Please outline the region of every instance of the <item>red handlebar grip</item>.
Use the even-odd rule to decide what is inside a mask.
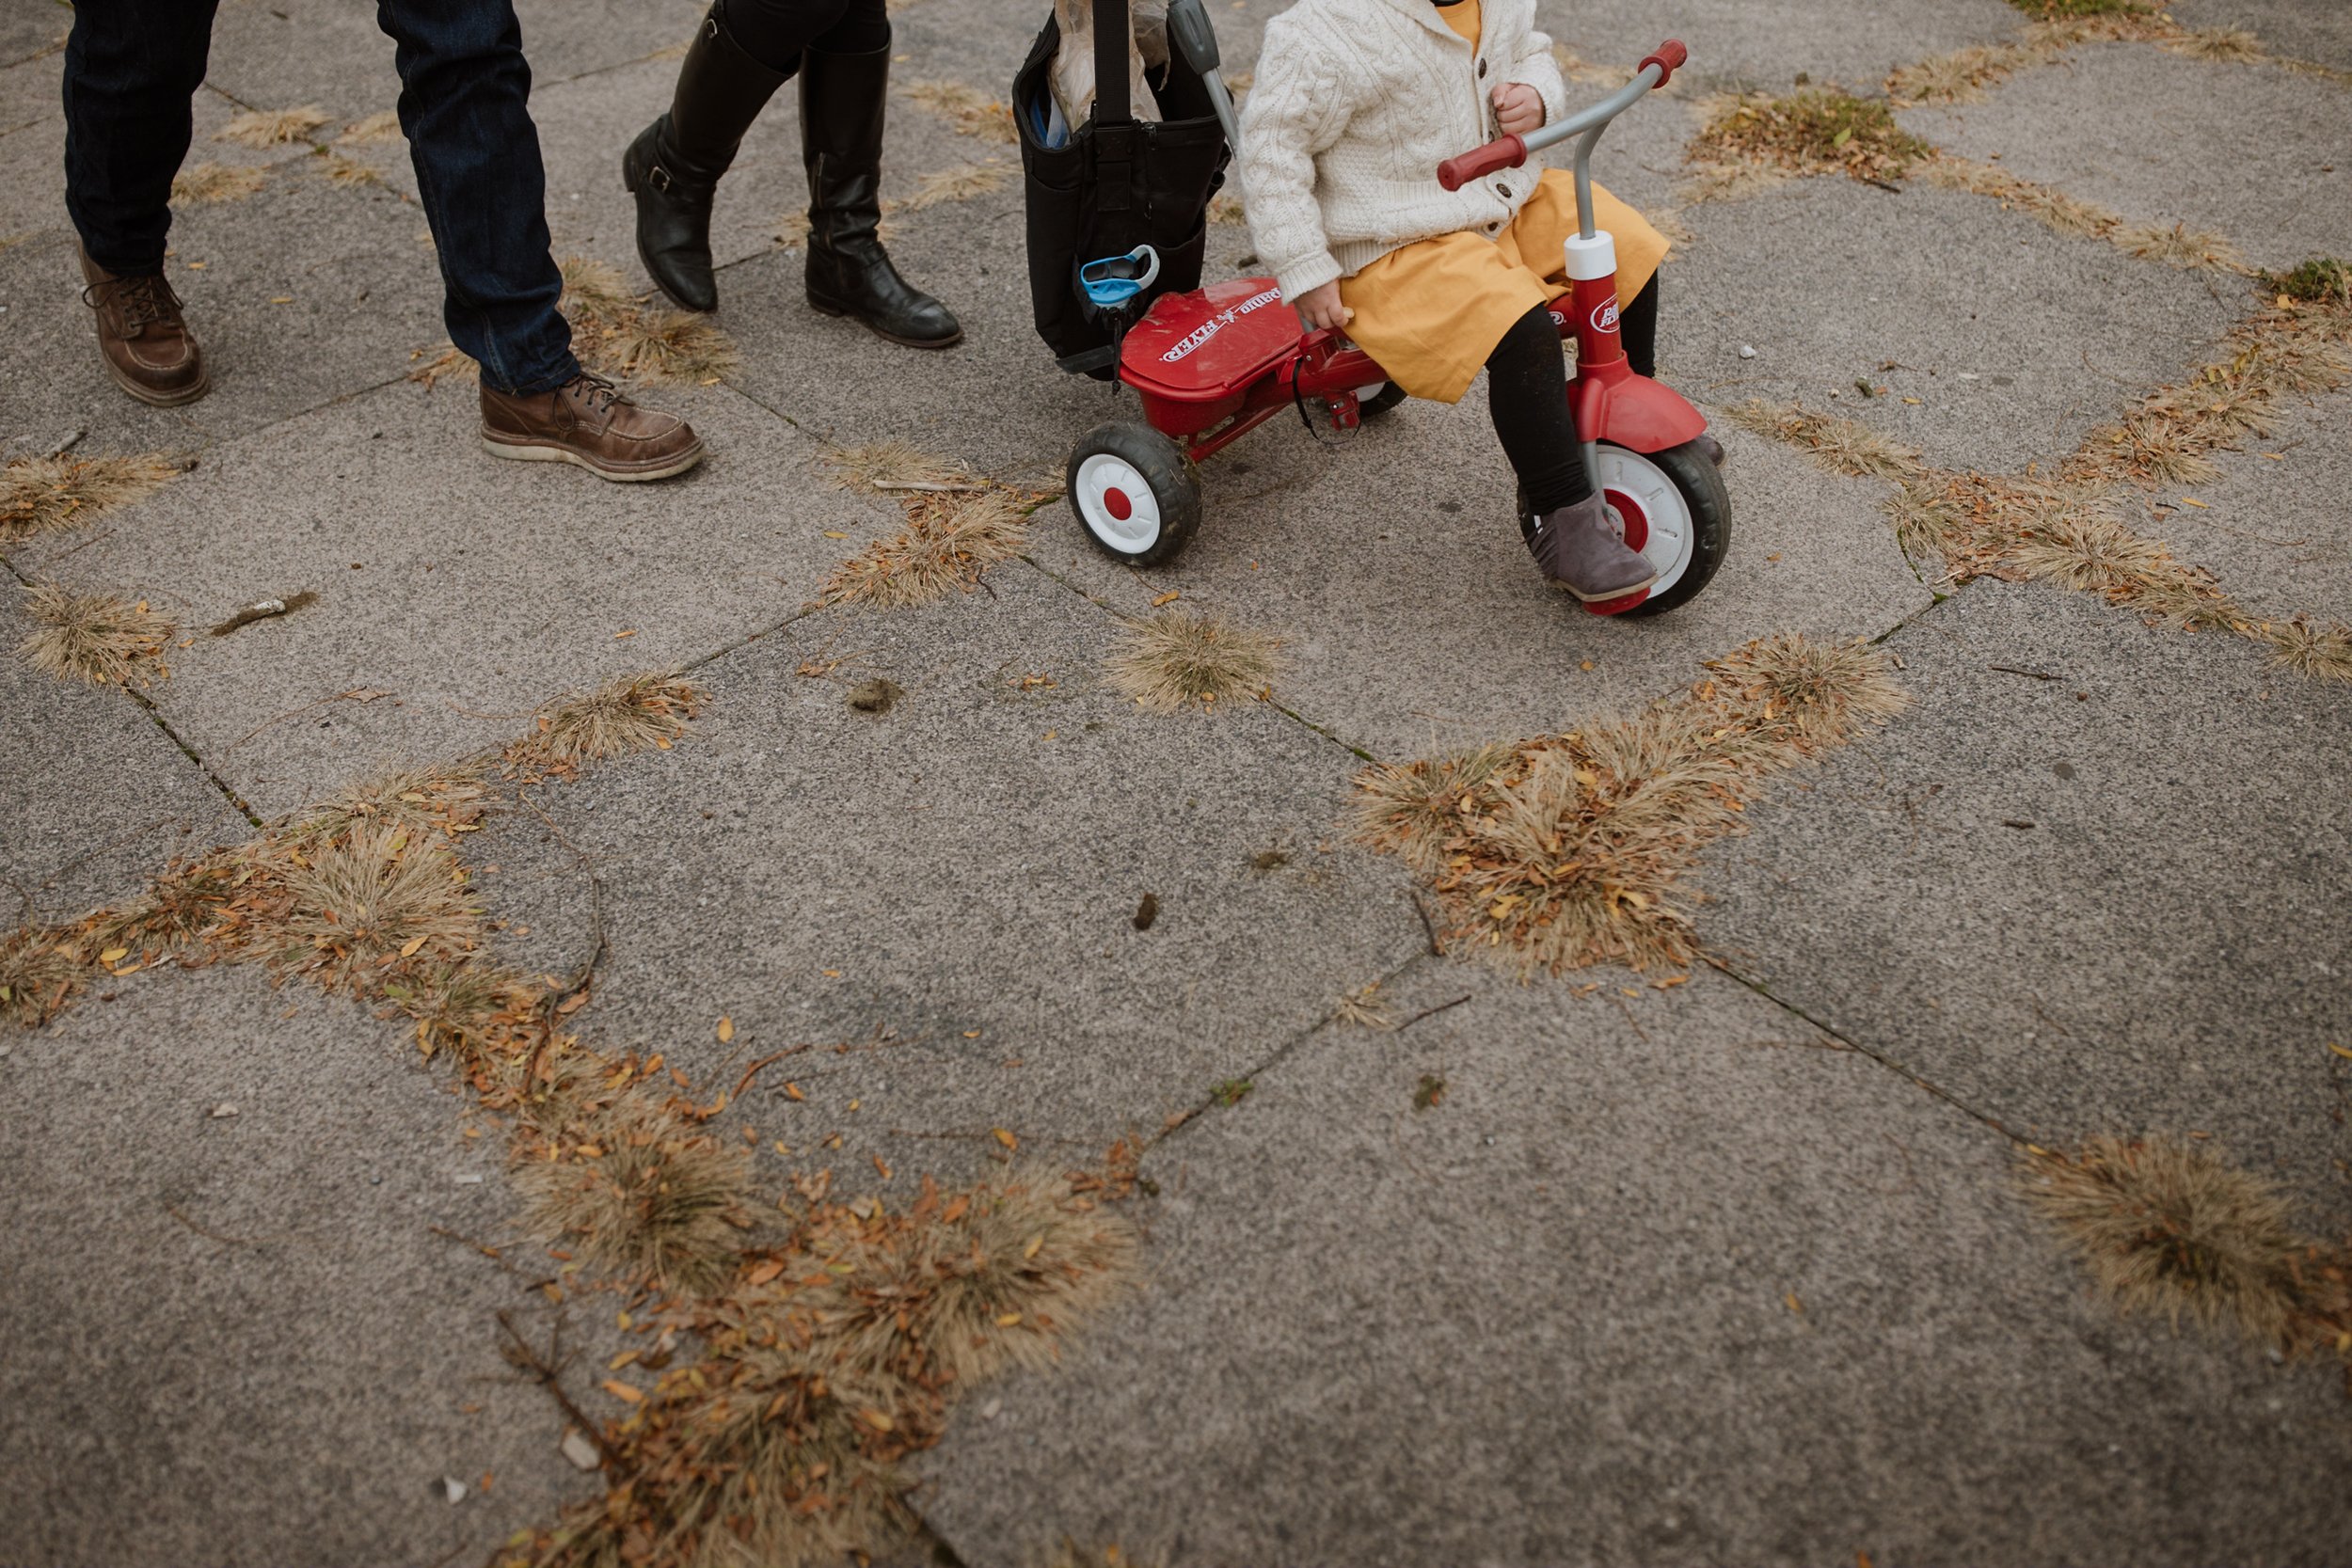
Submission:
[[[1445,160],[1438,166],[1437,173],[1440,185],[1449,192],[1457,190],[1467,182],[1501,169],[1520,166],[1527,159],[1527,148],[1521,137],[1514,135],[1504,136],[1464,154]]]
[[[1654,63],[1661,68],[1661,74],[1656,87],[1662,88],[1670,82],[1675,72],[1688,62],[1688,50],[1680,40],[1669,40],[1661,45],[1659,50],[1644,59],[1637,70],[1645,70]]]

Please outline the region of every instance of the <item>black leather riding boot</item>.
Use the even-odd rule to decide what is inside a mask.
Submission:
[[[916,348],[944,348],[960,341],[962,329],[954,315],[936,299],[912,287],[899,276],[878,240],[880,161],[886,111],[885,94],[890,55],[888,45],[869,53],[839,54],[806,48],[801,76],[802,130],[811,198],[806,287],[811,307],[829,314],[855,317],[882,338]]]
[[[745,52],[726,31],[714,6],[699,28],[681,67],[671,109],[642,132],[624,153],[624,184],[636,198],[638,251],[651,277],[668,296],[686,309],[708,312],[718,304],[709,239],[710,217],[717,182],[732,163],[741,140],[766,103],[794,73],[772,70]]]

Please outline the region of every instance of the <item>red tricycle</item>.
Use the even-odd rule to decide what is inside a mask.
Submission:
[[[1079,440],[1067,465],[1068,500],[1096,545],[1115,558],[1138,565],[1161,564],[1183,550],[1199,526],[1202,501],[1194,466],[1264,421],[1295,407],[1345,432],[1395,407],[1406,396],[1342,330],[1305,329],[1271,278],[1259,276],[1159,298],[1122,341],[1118,378],[1140,396],[1144,420],[1104,422]],[[1595,227],[1588,160],[1606,126],[1685,63],[1684,45],[1670,40],[1646,59],[1630,85],[1599,104],[1522,137],[1508,135],[1440,165],[1437,177],[1447,189],[1525,161],[1532,151],[1580,135],[1574,168],[1581,231],[1565,245],[1570,293],[1551,307],[1552,319],[1578,348],[1567,391],[1594,484],[1622,517],[1625,542],[1651,559],[1660,575],[1641,592],[1584,607],[1597,614],[1655,615],[1686,602],[1706,587],[1727,550],[1731,505],[1721,474],[1698,443],[1708,422],[1686,399],[1630,369],[1620,342],[1614,241]],[[1168,35],[1209,86],[1229,140],[1238,141],[1232,106],[1216,72],[1216,42],[1196,0],[1175,0]]]

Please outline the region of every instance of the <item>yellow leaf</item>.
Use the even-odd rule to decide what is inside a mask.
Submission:
[[[2209,509],[2207,503],[2194,498],[2184,497],[2180,499],[2184,505],[2196,508],[2201,510]]]
[[[128,947],[114,947],[106,950],[101,954],[101,962],[112,964],[126,957],[129,951]]]
[[[1785,1294],[1784,1299],[1786,1305],[1792,1313],[1802,1314],[1804,1309],[1799,1297],[1792,1291]]]
[[[2332,1053],[2348,1059],[2352,1059],[2352,1049],[2348,1049],[2340,1044],[2330,1042],[2328,1048]]]
[[[998,1326],[1005,1327],[1017,1326],[1022,1321],[1022,1314],[1015,1312],[1009,1312],[998,1316],[995,1321]]]
[[[1153,608],[1158,608],[1177,600],[1181,595],[1181,591],[1171,590],[1153,598],[1151,603]]]
[[[630,1403],[641,1402],[644,1397],[642,1390],[616,1379],[607,1379],[602,1382],[603,1388],[614,1397]]]
[[[600,1145],[590,1143],[584,1143],[579,1146],[577,1152],[581,1158],[601,1158],[604,1152]]]
[[[784,1263],[780,1260],[771,1259],[757,1265],[746,1275],[746,1285],[755,1286],[763,1285],[775,1278],[784,1271]]]
[[[721,1043],[729,1043],[734,1037],[735,1030],[730,1017],[723,1016],[718,1022],[716,1027],[716,1038]]]
[[[271,296],[270,303],[275,304],[294,303],[294,296],[288,295]]]
[[[1004,1128],[999,1127],[993,1129],[993,1137],[1007,1149],[1017,1149],[1019,1141],[1011,1132]]]
[[[889,1417],[881,1411],[872,1409],[862,1409],[859,1413],[862,1419],[878,1431],[887,1433],[895,1430],[895,1424]]]
[[[629,638],[638,634],[635,628],[621,630],[613,635],[613,640],[620,640]]]
[[[427,937],[422,934],[411,939],[401,947],[400,956],[404,958],[413,957],[426,942]]]
[[[785,1085],[785,1091],[788,1099],[798,1101],[805,1100],[804,1094],[795,1083],[787,1082]]]
[[[641,1350],[632,1348],[618,1353],[608,1363],[608,1370],[617,1370],[636,1360],[641,1354]]]
[[[832,539],[845,539],[849,536],[846,532],[837,531],[823,531],[823,536]]]
[[[1025,1260],[1033,1259],[1041,1248],[1044,1239],[1043,1235],[1040,1234],[1029,1241],[1024,1248],[1023,1256]]]

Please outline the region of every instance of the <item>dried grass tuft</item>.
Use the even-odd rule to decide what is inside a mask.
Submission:
[[[266,182],[267,169],[249,166],[226,166],[210,162],[200,162],[183,168],[173,178],[168,198],[174,206],[220,203],[246,199],[258,192]]]
[[[1690,961],[1692,895],[1685,880],[1705,844],[1738,830],[1746,802],[1766,779],[1885,720],[1905,701],[1880,649],[1782,636],[1755,642],[1709,667],[1714,673],[1684,694],[1627,719],[1454,757],[1372,768],[1358,778],[1356,834],[1374,847],[1398,854],[1435,892],[1451,940],[1525,975],[1617,960],[1636,968]]]
[[[2022,48],[2011,46],[1972,46],[1897,69],[1883,83],[1890,99],[1899,105],[1966,103],[1980,99],[1985,88],[2009,75],[2021,63]]]
[[[1375,981],[1342,995],[1334,1006],[1330,1018],[1334,1023],[1382,1032],[1394,1027],[1394,1019],[1385,1000],[1379,996],[1380,982]]]
[[[543,708],[536,717],[532,734],[509,747],[505,756],[511,764],[570,770],[588,761],[607,759],[654,749],[666,750],[686,732],[691,720],[708,701],[707,692],[680,677],[652,672],[613,677],[590,693],[560,699]]]
[[[748,1265],[732,1290],[694,1306],[681,1326],[702,1337],[707,1352],[695,1368],[669,1370],[630,1417],[607,1428],[628,1487],[628,1508],[581,1504],[515,1560],[559,1568],[611,1568],[651,1561],[689,1568],[809,1568],[884,1547],[905,1524],[903,1457],[938,1441],[949,1402],[1004,1369],[1049,1365],[1063,1337],[1102,1311],[1132,1284],[1138,1243],[1132,1224],[1086,1195],[1070,1176],[1018,1172],[950,1196],[927,1180],[921,1197],[902,1214],[868,1199],[846,1206],[822,1197],[820,1179],[788,1244]]]
[[[2230,1164],[2207,1143],[2159,1136],[2136,1141],[2096,1137],[2072,1155],[2027,1155],[2020,1174],[2032,1205],[2071,1241],[2103,1291],[2125,1313],[2162,1312],[2176,1327],[2184,1315],[2209,1328],[2230,1327],[2265,1347],[2293,1348],[2295,1323],[2306,1301],[2298,1271],[2311,1247],[2290,1227],[2287,1205],[2274,1185]]]
[[[32,584],[25,590],[24,608],[35,627],[19,647],[34,667],[59,678],[99,685],[132,685],[167,677],[163,653],[178,628],[169,616],[151,610],[146,601],[130,602],[103,593],[73,594],[52,582]]]
[[[1931,183],[1992,198],[2007,209],[2020,211],[2059,233],[2104,239],[2120,229],[2125,220],[2110,210],[2011,174],[1996,166],[1942,153],[1921,166],[1922,176]]]
[[[884,609],[907,608],[934,602],[955,592],[972,592],[988,567],[1016,557],[1025,546],[1029,508],[1018,496],[992,488],[977,494],[923,494],[905,503],[907,526],[890,538],[878,542],[836,568],[820,590],[820,601],[827,604],[863,603]]]
[[[364,162],[327,150],[319,154],[317,160],[320,169],[330,183],[340,188],[362,188],[387,185],[387,182],[377,169]]]
[[[599,1269],[652,1278],[665,1291],[704,1294],[724,1285],[737,1270],[740,1229],[749,1220],[749,1158],[743,1149],[705,1132],[644,1092],[628,1095],[568,1132],[578,1134],[554,1159],[526,1165],[518,1178],[538,1227]]]
[[[949,492],[982,489],[983,485],[961,462],[924,451],[905,441],[891,440],[857,446],[831,448],[822,458],[839,487],[879,494],[931,490]]]
[[[918,176],[915,193],[898,204],[898,212],[918,211],[939,205],[964,201],[1003,188],[1012,174],[1012,166],[1002,160],[992,158]]]
[[[1005,101],[961,83],[943,80],[920,80],[908,83],[903,92],[911,103],[947,122],[956,133],[987,141],[1013,145],[1018,139],[1010,107]]]
[[[1903,178],[1915,164],[1934,154],[1927,142],[1899,128],[1885,99],[1864,99],[1834,87],[1807,87],[1779,99],[1751,93],[1717,102],[1690,148],[1687,161],[1697,166],[1758,165],[1796,174],[1836,173],[1883,182]]]
[[[401,139],[404,135],[397,110],[387,110],[371,115],[353,123],[335,138],[338,145],[371,145]]]
[[[1241,628],[1222,614],[1200,615],[1172,607],[1125,627],[1122,645],[1105,663],[1111,685],[1149,713],[1172,714],[1189,707],[1212,709],[1216,703],[1265,694],[1279,665],[1279,641]]]
[[[2249,271],[2233,243],[2215,232],[2188,230],[2184,222],[2169,227],[2147,224],[2122,224],[2107,236],[2112,244],[2131,255],[2186,271],[2214,270],[2246,273]]]
[[[2252,32],[2237,27],[2218,26],[2189,31],[2160,40],[2160,46],[2172,53],[2192,58],[2240,63],[2258,63],[2266,56],[2259,40]]]
[[[2352,627],[2340,621],[2320,623],[2310,617],[2299,615],[2285,623],[2265,623],[2258,628],[2257,635],[2271,647],[2276,662],[2310,677],[2323,680],[2352,681]]]
[[[712,382],[740,367],[740,356],[731,339],[706,316],[642,303],[630,293],[621,275],[611,264],[574,256],[560,262],[564,286],[560,307],[572,325],[575,352],[593,369],[611,376],[645,381]]]
[[[0,544],[10,543],[45,531],[78,526],[112,509],[138,500],[183,472],[186,465],[157,453],[130,456],[31,458],[9,462],[0,473]]]
[[[86,987],[87,959],[58,932],[27,926],[0,938],[0,1019],[28,1029],[45,1024]]]
[[[411,356],[412,365],[406,378],[429,390],[441,379],[450,378],[469,383],[479,383],[480,364],[452,343],[444,342],[436,348],[420,350]]]
[[[1811,411],[1794,404],[1773,404],[1758,399],[1724,410],[1725,417],[1738,425],[1760,435],[1806,449],[1833,471],[1849,476],[1903,481],[1915,479],[1928,472],[1919,452],[1854,421]]]
[[[214,135],[215,140],[231,142],[259,150],[303,141],[330,119],[316,103],[281,110],[251,110],[234,116]]]
[[[481,914],[467,897],[462,869],[445,844],[395,818],[358,823],[331,843],[286,864],[280,872],[285,899],[273,927],[282,944],[276,963],[282,972],[308,975],[325,990],[371,995],[397,963],[446,964],[465,958],[480,939]]]

